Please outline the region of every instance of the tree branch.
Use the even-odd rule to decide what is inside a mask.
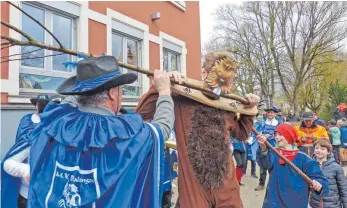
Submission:
[[[31,36],[19,29],[15,27],[14,26],[2,21],[0,21],[2,25],[4,25],[9,28],[21,34],[22,35],[30,41],[34,41],[34,40]]]
[[[14,54],[6,56],[2,56],[1,59],[10,57],[20,55],[22,55],[29,54],[40,50],[44,50],[41,48],[34,50],[28,52],[16,54]]]
[[[34,42],[26,41],[22,41],[12,38],[8,36],[1,35],[1,38],[9,41],[12,42],[13,45],[26,46],[35,46],[44,49],[65,53],[71,55],[77,56],[78,54],[82,54],[88,56],[88,57],[92,57],[93,55],[91,54],[81,53],[71,49],[57,47],[55,46],[43,44],[43,43],[35,41]]]
[[[6,2],[8,3],[19,10],[24,14],[27,16],[42,27],[45,30],[56,40],[60,47],[60,48],[64,48],[64,47],[55,35],[53,35],[53,33],[49,30],[37,20],[22,9],[20,7],[9,1]]]
[[[10,44],[9,45],[2,47],[1,48],[1,52],[4,48],[5,49],[9,48],[14,45]]]
[[[64,53],[57,53],[59,54],[54,54],[43,56],[27,57],[27,58],[11,59],[5,60],[0,62],[1,63],[13,61],[20,60],[35,59],[43,58],[48,57],[56,56],[60,55],[64,55]]]

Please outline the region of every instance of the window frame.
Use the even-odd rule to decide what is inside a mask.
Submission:
[[[125,33],[120,32],[116,30],[112,29],[112,39],[114,34],[122,37],[122,58],[121,62],[126,63],[127,63],[127,43],[128,39],[132,40],[137,42],[137,57],[138,67],[142,67],[142,62],[143,64],[142,57],[142,48],[143,40],[127,34]],[[142,77],[140,73],[138,73],[138,79],[133,83],[128,85],[131,86],[135,86],[139,88],[139,95],[137,96],[127,95],[123,95],[123,98],[140,98],[142,94]],[[125,68],[126,72],[132,72]],[[122,73],[124,73],[123,69],[122,68]]]
[[[181,10],[185,12],[186,10],[186,2],[184,1],[170,1],[171,5],[172,4]]]
[[[182,69],[182,65],[181,67],[182,61],[182,54],[176,51],[171,50],[167,48],[163,47],[163,69],[168,72],[174,71],[171,69],[171,57],[172,55],[179,56],[179,59],[179,63],[175,63],[177,64],[175,65],[179,68],[178,69],[177,71],[181,73]],[[167,69],[164,68],[164,56],[165,58],[164,53],[167,52],[168,52],[168,68],[170,68],[170,69],[165,70]],[[177,60],[178,60],[176,57],[176,60],[178,62]]]
[[[50,30],[54,35],[53,26],[53,16],[56,15],[67,18],[71,19],[72,26],[71,35],[71,43],[72,49],[76,49],[77,43],[77,17],[74,15],[69,15],[65,12],[58,9],[49,9],[44,5],[37,2],[33,3],[27,2],[21,2],[20,7],[24,4],[44,11],[44,26]],[[26,74],[46,76],[66,79],[72,76],[76,75],[76,70],[72,70],[72,72],[67,72],[55,70],[53,68],[53,56],[44,58],[44,68],[40,68],[25,66],[23,66],[21,60],[19,66],[19,74]],[[21,89],[19,85],[19,92],[46,93],[56,93],[55,90],[36,89],[22,88]],[[48,32],[44,30],[44,43],[46,44],[53,45],[54,40],[52,36]],[[44,56],[51,55],[53,54],[53,51],[44,49]],[[22,20],[24,14],[20,13],[20,19],[19,23],[21,29],[22,28],[23,18]],[[71,55],[71,61],[77,61],[76,57]]]

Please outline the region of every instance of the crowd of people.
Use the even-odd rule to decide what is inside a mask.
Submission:
[[[265,189],[265,184],[268,172],[269,174],[269,180],[263,207],[307,207],[308,205],[313,208],[326,207],[347,207],[347,181],[342,165],[345,159],[340,157],[340,148],[347,148],[347,121],[344,117],[337,121],[333,119],[328,122],[319,119],[318,115],[312,112],[306,112],[302,114],[300,118],[294,114],[294,110],[289,110],[287,118],[282,114],[281,110],[272,105],[270,108],[265,109],[263,115],[258,115],[254,122],[254,128],[262,134],[258,136],[251,132],[249,139],[245,141],[240,141],[234,138],[230,138],[233,148],[233,154],[239,171],[236,171],[238,181],[241,186],[245,185],[241,181],[247,170],[247,161],[250,160],[251,164],[251,177],[257,180],[256,169],[258,165],[260,169],[259,184],[254,190],[261,191]],[[269,150],[263,142],[267,141],[283,155],[297,166],[301,168],[303,172],[313,180],[310,193],[306,192],[310,190],[307,184],[299,174],[293,172],[289,166],[284,166],[285,162],[275,154]]]

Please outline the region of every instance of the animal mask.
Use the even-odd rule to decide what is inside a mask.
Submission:
[[[220,52],[218,53],[210,53],[206,55],[205,60],[203,67],[203,73],[204,85],[212,90],[218,97],[222,94],[230,94],[233,86],[233,80],[236,72],[236,68],[237,68],[236,64],[227,53]]]

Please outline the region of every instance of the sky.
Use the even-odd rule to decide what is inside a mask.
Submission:
[[[227,4],[232,4],[239,5],[246,0],[228,0],[230,1],[222,0],[200,0],[200,18],[201,38],[201,46],[203,47],[205,43],[209,40],[209,38],[213,32],[213,30],[214,18],[212,14],[214,11],[219,5],[229,3]],[[344,42],[345,44],[344,51],[347,51],[347,38],[346,37]]]
[[[207,42],[213,31],[214,18],[212,14],[214,11],[218,6],[218,5],[225,4],[225,3],[238,5],[242,4],[242,0],[228,0],[230,1],[222,0],[201,0],[200,3],[200,17],[201,37],[201,45],[203,46],[205,42]]]

